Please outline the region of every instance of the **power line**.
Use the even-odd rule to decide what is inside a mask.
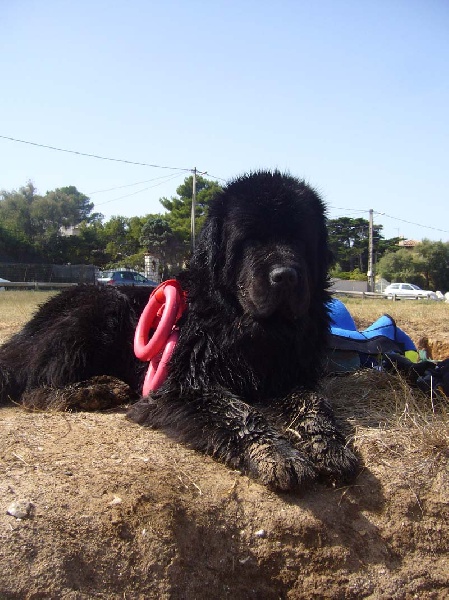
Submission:
[[[132,187],[136,185],[140,185],[144,183],[147,183],[161,179],[169,181],[173,178],[173,175],[169,174],[171,175],[166,175],[158,177],[129,184],[114,187],[106,189],[99,190],[92,192],[86,193],[89,197],[94,194],[108,192],[129,187]],[[182,173],[178,173],[177,175]]]
[[[214,179],[222,181],[226,183],[227,183],[227,180],[223,178],[216,176],[213,175],[207,172],[205,172],[204,175],[208,175],[208,176],[213,178]]]
[[[449,233],[449,230],[446,230],[430,226],[428,226],[418,223],[396,217],[387,214],[383,212],[373,210],[375,214],[378,215],[384,216],[391,219],[419,227],[445,233]],[[357,209],[353,209],[341,207],[327,206],[331,209],[336,210],[342,210],[346,212],[361,213],[369,212],[369,209],[363,210]]]
[[[366,213],[369,212],[369,209],[353,209],[342,207],[337,207],[330,205],[327,207],[333,210],[342,210],[346,212],[362,213]]]
[[[406,223],[412,225],[436,231],[445,233],[449,233],[449,230],[446,230],[430,226],[428,226],[420,224],[403,219],[396,217],[394,217],[385,213],[381,213],[376,211],[375,210],[376,214],[382,215],[394,220]]]
[[[112,191],[117,189],[121,189],[160,179],[164,179],[164,181],[158,183],[152,186],[149,186],[135,192],[114,199],[99,203],[95,203],[95,206],[100,206],[129,197],[133,196],[173,180],[180,176],[184,171],[182,173],[180,172],[174,175],[167,176],[163,176],[144,181],[138,182],[131,184],[125,185],[103,190],[99,190],[96,192],[92,192],[87,196],[97,193]],[[196,173],[202,175],[209,175],[210,177],[214,177],[214,179],[220,179],[225,182],[226,180],[209,174],[206,172]]]
[[[7,136],[0,135],[0,138],[15,142],[26,144],[38,147],[49,149],[56,151],[74,154],[76,155],[83,156],[109,161],[118,162],[122,163],[155,168],[175,170],[187,172],[191,172],[192,168],[185,168],[159,165],[114,158],[101,156],[99,155],[61,148],[19,139]]]
[[[172,176],[168,179],[166,179],[162,182],[160,182],[152,186],[149,186],[135,192],[133,192],[129,194],[100,203],[95,203],[95,206],[100,206],[113,202],[126,198],[133,196],[153,188],[163,184],[174,179],[175,179],[181,175],[180,173],[175,174],[177,175]]]

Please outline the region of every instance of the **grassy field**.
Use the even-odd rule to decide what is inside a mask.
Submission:
[[[0,344],[4,342],[8,337],[19,329],[35,312],[39,305],[58,292],[50,291],[0,291]]]
[[[425,301],[400,301],[396,302],[380,299],[365,299],[343,298],[356,323],[359,330],[363,330],[383,314],[387,313],[394,318],[398,326],[408,334],[415,342],[423,336],[449,342],[449,303]],[[0,343],[2,342],[27,321],[36,310],[39,305],[58,292],[36,291],[8,291],[0,293]]]

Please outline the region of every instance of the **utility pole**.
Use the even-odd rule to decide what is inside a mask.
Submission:
[[[195,248],[195,219],[196,197],[196,179],[197,171],[196,167],[192,170],[193,176],[193,192],[192,197],[191,220],[191,239],[192,253]]]
[[[371,292],[375,291],[374,288],[374,268],[373,253],[374,255],[373,248],[373,209],[369,209],[369,236],[368,259],[368,270],[367,274],[368,280],[368,291]]]

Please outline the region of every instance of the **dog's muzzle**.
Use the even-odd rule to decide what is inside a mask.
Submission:
[[[279,289],[287,289],[295,287],[298,283],[298,273],[294,268],[290,267],[276,267],[270,272],[269,277],[270,284],[275,287]]]

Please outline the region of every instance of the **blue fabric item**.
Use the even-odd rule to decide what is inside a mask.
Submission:
[[[329,343],[330,349],[343,350],[352,350],[367,354],[375,354],[391,352],[404,352],[417,349],[410,337],[397,326],[393,318],[386,314],[382,316],[366,329],[362,331],[358,331],[355,323],[346,306],[335,297],[328,305],[331,322],[331,332]]]
[[[357,328],[353,318],[343,302],[335,298],[333,298],[328,304],[329,312],[331,320],[332,329],[346,331],[351,332],[356,332]]]

